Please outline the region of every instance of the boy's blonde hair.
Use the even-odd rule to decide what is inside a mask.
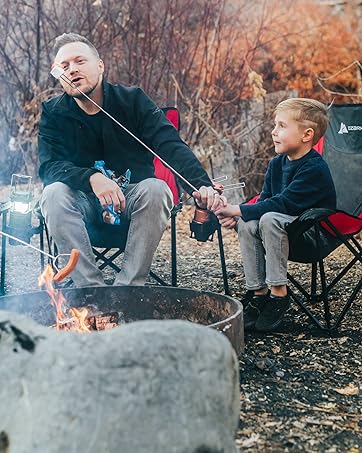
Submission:
[[[314,137],[312,145],[315,145],[323,135],[324,135],[328,125],[328,111],[326,106],[319,101],[307,98],[290,98],[279,103],[275,109],[274,113],[275,115],[280,112],[286,112],[290,113],[293,119],[304,126],[312,128],[314,131]]]

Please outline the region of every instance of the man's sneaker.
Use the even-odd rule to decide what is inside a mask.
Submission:
[[[269,296],[267,301],[262,312],[255,323],[255,327],[257,331],[273,331],[279,326],[282,321],[284,315],[288,308],[290,304],[290,299],[289,295],[283,296],[285,297]]]
[[[260,315],[263,309],[269,298],[269,292],[265,295],[255,295],[253,290],[248,292],[242,302],[244,309],[243,313],[244,321],[244,330],[254,330],[256,321]]]

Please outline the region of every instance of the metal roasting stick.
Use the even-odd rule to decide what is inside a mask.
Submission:
[[[170,165],[156,153],[143,142],[135,135],[124,126],[105,110],[86,94],[82,91],[64,74],[64,69],[56,65],[51,71],[51,75],[57,79],[61,78],[64,81],[73,88],[74,88],[87,99],[91,102],[104,113],[120,127],[130,135],[138,142],[156,157],[168,168],[190,187],[194,191],[198,192],[198,189],[194,186],[180,174]]]
[[[240,188],[244,188],[245,187],[245,183],[243,182],[239,182],[241,183],[237,183],[226,185],[225,184],[224,189],[223,191],[231,190]]]
[[[222,177],[215,178],[211,180],[214,184],[214,187],[218,190],[216,186],[216,185],[220,185],[220,194],[226,192],[224,191],[232,190],[245,187],[245,182],[241,182],[225,185],[221,183],[229,178],[226,176],[220,176]],[[222,193],[221,191],[222,189]]]
[[[228,190],[229,190],[246,187],[245,186],[245,182],[238,182],[240,183],[236,183],[225,185],[223,185],[223,191]],[[222,176],[211,179],[212,182],[215,183],[222,183],[222,182],[227,180],[228,178],[227,174],[226,176]]]
[[[212,182],[220,182],[220,183],[227,180],[229,178],[227,177],[229,176],[226,175],[222,176],[211,179]]]
[[[245,186],[245,182],[241,182],[239,183],[238,183],[227,185],[223,187],[223,191],[222,193],[226,192],[224,191],[232,190],[240,188],[244,188]],[[183,200],[184,203],[188,201],[193,197],[189,195],[185,200]],[[213,180],[212,178],[212,182],[215,182],[214,178]]]
[[[71,256],[71,254],[60,254],[56,256],[50,254],[26,242],[14,236],[4,232],[0,231],[0,235],[2,235],[18,242],[46,256],[52,260],[53,265],[57,272],[59,272],[59,269],[56,263],[59,257],[64,256]]]

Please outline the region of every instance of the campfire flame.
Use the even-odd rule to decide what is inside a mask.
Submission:
[[[38,283],[40,287],[45,286],[51,300],[51,303],[54,307],[56,311],[56,319],[55,330],[70,330],[80,332],[91,332],[91,329],[87,326],[86,321],[88,314],[88,310],[84,307],[79,309],[75,308],[69,308],[63,294],[53,286],[53,278],[55,274],[51,266],[48,264],[45,268],[43,273],[39,276]]]

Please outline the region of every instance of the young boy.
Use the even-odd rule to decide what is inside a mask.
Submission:
[[[324,134],[328,124],[327,109],[322,103],[311,99],[299,98],[292,98],[279,103],[275,110],[275,126],[272,132],[276,155],[269,163],[260,197],[255,204],[226,205],[215,210],[220,223],[227,228],[233,228],[236,224],[239,238],[248,293],[244,302],[244,323],[246,330],[271,331],[278,327],[289,305],[289,296],[287,290],[287,263],[289,251],[289,245],[286,226],[304,211],[310,208],[336,208],[336,195],[334,185],[327,165],[320,155],[312,148]]]

